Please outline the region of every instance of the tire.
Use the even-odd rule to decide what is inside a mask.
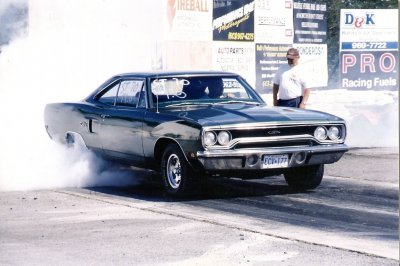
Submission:
[[[67,133],[65,137],[65,143],[68,148],[71,148],[76,149],[82,151],[87,151],[88,149],[81,135],[80,135],[76,133]]]
[[[301,191],[313,189],[319,186],[322,180],[324,173],[324,164],[317,165],[307,166],[291,169],[286,173],[284,175],[286,181],[289,186],[290,187],[296,190],[300,190]]]
[[[161,174],[163,181],[165,190],[167,194],[178,197],[188,196],[193,190],[197,179],[194,172],[187,162],[181,150],[177,144],[171,142],[165,149],[162,156],[161,161]]]
[[[65,139],[65,143],[68,148],[70,148],[74,147],[75,142],[75,138],[74,138],[73,134],[68,133],[67,135],[66,133]]]

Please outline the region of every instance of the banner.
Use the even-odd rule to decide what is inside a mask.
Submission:
[[[280,66],[288,63],[286,56],[288,49],[292,47],[292,45],[286,44],[259,44],[255,44],[256,62],[256,91],[263,93],[272,93],[273,79],[275,75]]]
[[[271,43],[284,43],[291,44],[293,41],[293,0],[256,0],[255,3],[256,7],[255,12],[255,42],[262,43],[266,42]]]
[[[227,0],[215,0],[213,6],[213,19],[212,23],[213,33],[213,41],[246,41],[250,42],[254,41],[254,0],[243,0],[239,1]]]
[[[294,18],[294,43],[311,43],[322,44],[326,43],[327,39],[327,23],[326,14],[327,6],[326,4],[322,4],[298,2],[294,2],[293,12]]]
[[[389,90],[398,89],[398,9],[343,9],[341,12],[340,53],[340,64],[341,84],[342,88],[353,89],[382,89]]]
[[[327,56],[328,50],[326,44],[295,44],[294,47],[298,49],[300,54],[299,67],[304,68],[304,72],[303,70],[302,73],[306,73],[308,82],[308,86],[311,88],[320,87],[326,87],[328,84],[328,77]]]
[[[351,89],[384,89],[389,90],[394,89],[398,89],[398,52],[394,51],[352,51],[348,52],[340,52],[341,66],[341,84],[342,88]]]
[[[184,0],[168,0],[166,3],[166,23],[164,23],[165,27],[166,40],[198,41],[211,41],[212,39],[211,31],[212,23],[212,7],[213,3],[212,0],[194,0],[190,1]]]
[[[246,78],[250,85],[254,86],[255,81],[254,72],[254,43],[236,42],[213,42],[212,69],[237,73]]]
[[[398,39],[398,9],[341,9],[340,26],[340,42],[345,44],[347,46],[353,42],[387,42],[390,46],[395,43],[397,46]],[[369,43],[366,43],[367,47],[360,47],[360,49],[375,49],[374,45],[371,48]],[[397,49],[398,46],[390,48]]]

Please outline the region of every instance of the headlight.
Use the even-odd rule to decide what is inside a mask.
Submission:
[[[219,144],[223,146],[224,146],[228,145],[231,140],[231,134],[229,132],[225,131],[222,131],[218,133],[218,138],[217,136],[218,142]]]
[[[217,140],[216,134],[214,132],[210,131],[206,132],[205,131],[203,138],[203,143],[207,146],[211,146],[215,144]]]
[[[315,129],[314,133],[314,137],[318,140],[322,141],[326,139],[327,135],[327,132],[325,128],[320,126],[319,126]]]
[[[335,126],[331,126],[328,131],[327,136],[328,134],[329,139],[334,140],[338,140],[340,137],[340,132],[339,128]]]

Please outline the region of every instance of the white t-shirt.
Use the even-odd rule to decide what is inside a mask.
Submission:
[[[303,95],[304,88],[307,88],[307,83],[305,75],[299,65],[293,66],[286,64],[280,67],[274,77],[273,82],[274,84],[279,85],[278,95],[278,99],[286,100],[295,98]]]

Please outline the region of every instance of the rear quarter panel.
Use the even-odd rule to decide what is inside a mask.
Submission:
[[[95,132],[91,132],[89,127],[93,127],[95,130],[96,124],[94,123],[89,125],[89,119],[96,121],[98,118],[90,104],[82,102],[83,103],[55,103],[46,105],[44,115],[46,129],[51,138],[61,143],[65,143],[65,137],[68,132],[72,132],[80,134],[88,148],[95,148],[99,146]]]

